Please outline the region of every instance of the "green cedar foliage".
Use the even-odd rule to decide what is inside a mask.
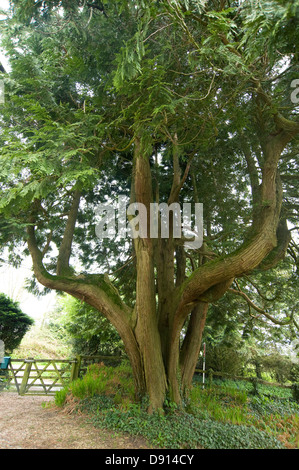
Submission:
[[[13,247],[24,242],[26,225],[35,224],[37,245],[44,256],[44,264],[49,273],[55,273],[57,251],[61,245],[65,223],[74,192],[79,190],[81,198],[73,241],[72,270],[77,273],[108,272],[129,307],[134,307],[136,270],[134,251],[130,242],[122,240],[98,242],[95,235],[95,210],[98,203],[121,194],[130,195],[134,138],[141,137],[143,151],[150,155],[154,197],[167,201],[172,183],[174,145],[179,158],[181,173],[187,175],[180,193],[180,202],[198,200],[204,205],[204,251],[187,252],[186,277],[204,261],[212,263],[227,256],[251,238],[250,228],[255,208],[267,207],[268,201],[258,201],[252,187],[259,187],[264,164],[263,147],[266,139],[276,135],[280,114],[294,123],[298,115],[298,106],[290,100],[290,83],[298,75],[297,29],[293,27],[298,15],[297,3],[271,0],[255,2],[221,1],[104,1],[99,4],[80,1],[42,2],[19,0],[12,2],[14,14],[2,27],[3,45],[10,59],[11,71],[5,78],[6,102],[1,108],[1,158],[0,181],[1,240]],[[293,139],[285,149],[279,164],[279,172],[284,191],[280,218],[292,225],[298,225],[298,205],[296,187],[298,140]],[[296,295],[298,244],[294,235],[287,252],[287,272],[272,271],[272,278],[256,271],[252,280],[267,287],[275,278],[283,278],[284,298],[273,305],[275,309],[285,308]],[[231,328],[245,318],[245,309],[235,303],[236,321],[227,324]],[[250,294],[255,292],[244,276],[239,285]],[[217,311],[212,304],[212,323],[217,321]],[[291,311],[283,311],[281,316],[295,319]],[[226,318],[232,313],[226,309]]]

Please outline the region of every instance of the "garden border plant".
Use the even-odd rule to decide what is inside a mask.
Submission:
[[[299,420],[299,406],[291,395],[290,390],[270,391],[266,397],[267,386],[260,387],[258,395],[251,395],[252,384],[226,380],[216,386],[217,379],[203,390],[201,384],[195,384],[191,390],[185,409],[180,409],[167,399],[164,404],[164,410],[148,415],[146,399],[137,404],[134,398],[133,378],[128,363],[115,367],[107,367],[102,364],[94,364],[88,368],[87,374],[56,394],[56,405],[83,412],[95,427],[102,428],[144,437],[151,446],[162,448],[249,449],[279,449],[299,446],[299,435],[295,435]]]

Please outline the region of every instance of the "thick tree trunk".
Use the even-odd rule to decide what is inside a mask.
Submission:
[[[191,386],[194,373],[198,359],[201,346],[203,331],[205,326],[208,308],[209,304],[201,301],[193,310],[191,314],[187,330],[180,353],[180,366],[182,390],[183,394],[186,395]]]
[[[47,287],[65,292],[88,303],[102,312],[118,331],[123,341],[133,369],[137,395],[148,394],[150,403],[149,411],[161,409],[168,391],[173,402],[180,404],[182,391],[187,390],[191,382],[200,346],[208,305],[222,296],[230,286],[234,278],[242,275],[257,267],[277,245],[277,229],[279,222],[281,203],[281,189],[277,176],[277,165],[280,154],[290,137],[285,131],[281,140],[277,137],[270,140],[264,146],[264,165],[262,171],[262,182],[259,192],[261,199],[260,205],[255,211],[251,234],[246,243],[233,253],[221,259],[206,263],[196,269],[188,278],[184,280],[184,273],[177,269],[177,282],[175,282],[174,245],[172,239],[164,240],[154,240],[150,238],[150,205],[152,201],[151,170],[148,156],[144,155],[140,139],[135,139],[135,147],[132,201],[144,204],[147,210],[147,236],[134,239],[137,271],[136,286],[136,301],[134,309],[126,306],[117,291],[105,275],[72,275],[68,265],[75,222],[75,217],[79,202],[79,194],[75,195],[62,244],[66,249],[60,249],[57,275],[49,274],[43,265],[43,253],[39,248],[35,237],[34,218],[27,230],[29,247],[37,280]],[[175,201],[182,182],[178,177],[177,162],[177,155],[175,155],[175,174],[171,196]],[[180,336],[185,320],[191,312],[191,316],[188,330],[180,356]],[[155,284],[157,278],[157,289]]]
[[[77,219],[80,200],[81,195],[79,191],[75,191],[69,213],[67,222],[62,241],[60,246],[59,253],[57,260],[57,275],[66,275],[70,274],[70,270],[69,261],[70,260],[72,244],[75,226]]]
[[[282,139],[276,138],[268,140],[264,148],[264,166],[262,172],[262,182],[260,190],[261,200],[259,209],[255,216],[250,239],[239,249],[224,258],[207,263],[196,269],[191,276],[176,289],[174,296],[176,300],[176,310],[173,315],[171,342],[171,347],[168,365],[170,390],[172,399],[176,402],[180,402],[180,392],[177,380],[179,373],[179,348],[180,332],[187,316],[199,302],[210,302],[218,298],[226,292],[235,277],[241,276],[257,267],[263,260],[277,245],[277,238],[276,234],[281,208],[282,193],[277,176],[277,166],[280,155],[288,139],[283,132]]]
[[[137,253],[137,266],[136,305],[137,319],[135,333],[141,354],[144,370],[146,387],[150,402],[150,410],[162,409],[165,397],[166,389],[166,377],[162,354],[157,318],[155,298],[155,289],[153,273],[153,255],[146,242],[139,240]]]
[[[143,364],[146,387],[150,402],[150,411],[161,409],[162,410],[167,386],[165,370],[162,354],[161,343],[158,328],[158,321],[156,305],[156,293],[154,269],[154,246],[153,239],[150,238],[150,205],[152,199],[151,171],[148,156],[143,154],[143,149],[138,139],[136,139],[135,155],[134,182],[134,191],[135,201],[144,205],[147,211],[147,236],[143,238],[139,237],[134,242],[137,264],[136,301],[135,309],[136,321],[135,334],[139,347]]]
[[[36,279],[44,286],[53,289],[65,292],[87,303],[101,312],[114,326],[122,339],[132,367],[137,397],[144,396],[146,392],[146,386],[144,374],[144,367],[139,346],[136,339],[132,325],[132,311],[124,304],[119,296],[117,291],[106,276],[98,275],[81,276],[77,277],[55,276],[48,273],[43,265],[42,258],[42,254],[37,245],[34,228],[32,224],[27,230],[28,236],[28,246],[33,262],[34,271]]]

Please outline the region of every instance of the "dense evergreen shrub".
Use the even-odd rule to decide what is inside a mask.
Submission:
[[[9,297],[4,294],[0,293],[0,339],[4,342],[5,348],[5,353],[10,353],[19,346],[23,337],[29,329],[34,322],[34,320],[27,315],[28,314],[23,313],[18,304],[10,299]]]

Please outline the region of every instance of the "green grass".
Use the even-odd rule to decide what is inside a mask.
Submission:
[[[69,386],[56,393],[55,401],[58,406],[63,406],[67,400],[68,395],[78,399],[83,399],[87,397],[91,398],[96,395],[100,395],[113,396],[113,401],[115,404],[124,403],[128,400],[132,402],[134,401],[134,385],[132,380],[131,369],[129,365],[125,363],[123,363],[117,367],[109,366],[111,367],[106,366],[102,363],[98,364],[93,364],[88,367],[87,372],[83,377],[69,384]]]
[[[23,338],[18,348],[14,350],[12,356],[16,359],[20,358],[21,359],[31,357],[36,359],[43,358],[68,358],[73,356],[71,346],[65,342],[60,340],[46,327],[42,327],[38,325],[33,325]]]
[[[85,376],[56,394],[56,404],[60,406],[74,406],[87,414],[88,419],[97,427],[144,437],[152,447],[179,449],[189,448],[224,449],[262,449],[299,448],[299,404],[292,397],[291,391],[272,387],[259,386],[257,395],[251,383],[217,380],[203,389],[201,384],[195,383],[185,404],[184,410],[179,410],[167,401],[164,414],[156,413],[149,415],[146,410],[146,401],[140,404],[134,403],[134,390],[130,367],[127,363],[117,367],[106,367],[102,364],[90,366]]]

